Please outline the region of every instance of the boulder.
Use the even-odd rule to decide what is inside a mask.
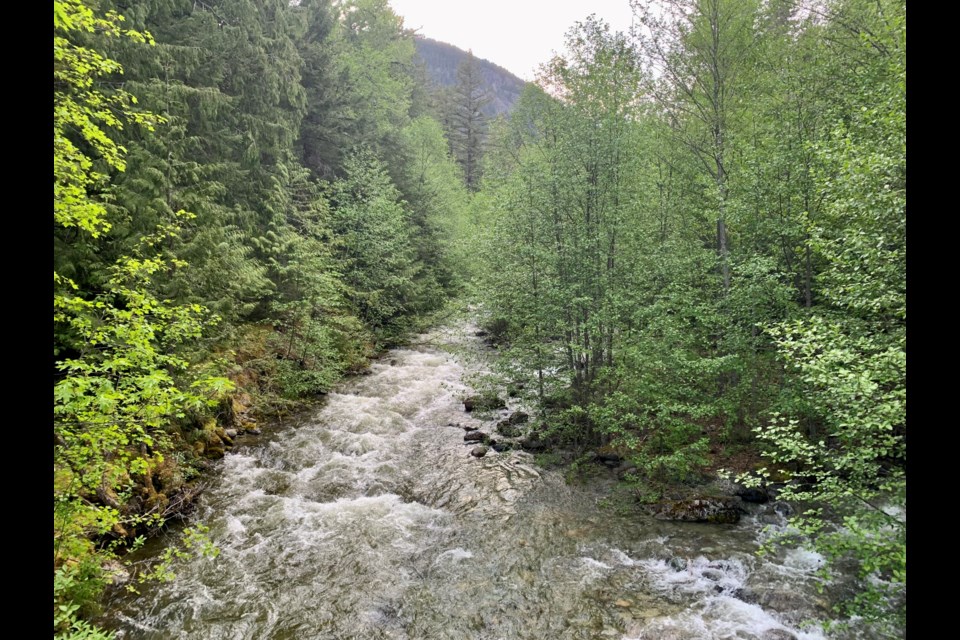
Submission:
[[[476,411],[492,411],[504,408],[506,407],[505,403],[498,395],[491,393],[485,393],[483,394],[475,394],[464,399],[464,403],[465,411],[469,412]]]
[[[756,604],[758,601],[758,595],[749,587],[742,587],[734,590],[733,596],[738,599],[749,604]]]
[[[515,425],[523,424],[527,423],[529,419],[529,415],[522,411],[515,411],[507,420],[508,424]]]
[[[595,456],[594,460],[612,469],[617,467],[622,463],[622,458],[618,455],[614,453],[600,453]]]
[[[478,431],[472,431],[464,434],[464,442],[485,442],[489,441],[490,437],[486,434],[482,432]]]
[[[505,437],[512,438],[520,436],[521,434],[520,430],[508,420],[503,420],[498,423],[496,428],[499,433]]]
[[[653,515],[658,519],[691,522],[703,522],[721,524],[730,524],[738,522],[743,511],[738,498],[734,498],[722,496],[702,496],[658,503],[653,508]]]
[[[762,487],[749,488],[747,487],[740,487],[735,491],[735,495],[739,496],[743,501],[747,502],[760,504],[765,503],[770,499],[769,495],[766,489]]]
[[[769,629],[763,633],[760,640],[797,640],[797,637],[792,633],[784,629]]]
[[[538,435],[532,434],[520,441],[520,446],[525,450],[531,452],[542,452],[547,448],[547,444],[544,440],[540,439]]]
[[[783,501],[774,502],[772,506],[775,512],[781,516],[786,517],[790,517],[793,513],[793,508],[787,503]]]
[[[638,468],[633,464],[627,464],[617,469],[617,476],[619,480],[623,480],[627,478],[628,475],[638,475]]]
[[[470,454],[475,457],[480,458],[484,457],[488,451],[488,447],[482,445],[475,447],[471,450]]]

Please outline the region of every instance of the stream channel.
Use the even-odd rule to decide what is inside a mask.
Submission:
[[[765,526],[785,527],[785,518],[770,505],[754,505],[737,525],[719,525],[660,521],[636,511],[625,514],[601,505],[614,479],[569,486],[560,472],[539,468],[530,453],[514,450],[473,458],[460,425],[473,425],[490,434],[507,410],[483,420],[464,411],[463,398],[472,391],[465,382],[489,365],[491,354],[466,321],[429,332],[372,363],[371,373],[346,380],[309,416],[264,430],[262,437],[244,436],[221,463],[193,518],[207,526],[220,555],[176,562],[174,581],[141,587],[141,595],[118,595],[109,602],[104,621],[121,638],[230,640],[359,639],[425,640],[502,639],[810,640],[835,637],[866,638],[863,633],[830,634],[807,621],[829,618],[829,596],[818,593],[816,571],[823,559],[812,551],[792,549],[761,557],[756,554]]]

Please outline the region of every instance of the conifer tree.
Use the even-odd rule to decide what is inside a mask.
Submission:
[[[478,191],[481,174],[481,162],[487,130],[487,118],[482,109],[489,101],[480,68],[471,51],[466,58],[458,67],[456,83],[450,92],[448,105],[450,129],[448,133],[453,154],[462,167],[466,186],[470,191]]]

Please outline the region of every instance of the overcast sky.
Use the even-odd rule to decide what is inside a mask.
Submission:
[[[452,44],[464,50],[472,50],[477,57],[489,60],[528,80],[532,80],[537,66],[548,61],[554,51],[562,51],[565,32],[575,23],[594,13],[608,22],[614,30],[628,31],[633,15],[626,0],[388,0],[395,12],[404,18],[404,25],[424,36]]]

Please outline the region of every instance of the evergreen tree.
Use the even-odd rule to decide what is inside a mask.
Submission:
[[[487,118],[482,109],[489,101],[479,66],[471,51],[467,57],[458,67],[456,83],[449,94],[448,117],[450,127],[448,134],[454,156],[462,167],[466,186],[471,192],[479,189],[482,157],[487,128]]]

